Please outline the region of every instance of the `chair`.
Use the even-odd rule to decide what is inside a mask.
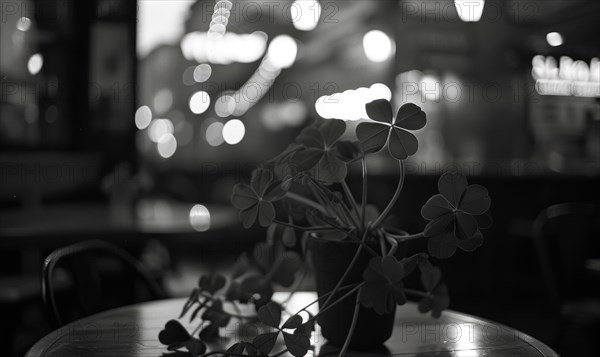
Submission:
[[[533,233],[536,251],[551,307],[559,319],[559,327],[555,343],[559,347],[567,328],[589,331],[591,328],[600,326],[600,296],[597,289],[600,284],[598,277],[587,273],[586,268],[586,260],[593,258],[599,258],[598,251],[594,251],[598,243],[594,238],[594,227],[595,206],[591,204],[570,202],[553,205],[540,212],[533,224]]]
[[[45,259],[42,276],[42,295],[44,303],[55,324],[59,327],[71,321],[105,310],[130,304],[163,298],[167,296],[163,288],[154,280],[152,276],[142,264],[126,252],[116,246],[103,241],[94,240],[78,243],[55,250]],[[64,293],[57,292],[57,285],[64,285],[65,280],[70,281],[71,291]]]

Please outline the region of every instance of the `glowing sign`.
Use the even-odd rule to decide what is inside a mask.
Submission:
[[[575,61],[569,57],[565,56],[561,57],[558,63],[555,58],[550,56],[546,57],[540,55],[533,57],[532,64],[532,75],[536,82],[536,91],[541,95],[555,95],[585,97],[600,97],[600,60],[594,57],[589,64],[583,61]]]

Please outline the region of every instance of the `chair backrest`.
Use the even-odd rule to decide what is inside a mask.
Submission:
[[[45,260],[43,267],[42,282],[42,294],[45,305],[52,316],[56,325],[61,326],[71,321],[91,314],[109,309],[139,302],[165,298],[166,294],[164,290],[141,263],[125,251],[116,246],[103,241],[91,240],[78,243],[58,249],[50,254]],[[62,293],[58,288],[65,279],[69,281],[72,288]]]
[[[581,293],[584,282],[585,259],[593,257],[594,252],[590,251],[592,234],[592,217],[595,212],[595,205],[586,203],[570,202],[553,205],[540,212],[533,225],[533,236],[544,282],[548,289],[549,297],[553,308],[560,309],[562,302]]]

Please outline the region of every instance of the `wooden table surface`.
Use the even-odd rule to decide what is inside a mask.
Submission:
[[[414,302],[398,307],[394,332],[382,351],[375,352],[349,353],[348,356],[389,356],[394,355],[422,357],[445,356],[473,357],[480,356],[492,357],[497,356],[523,357],[532,356],[559,356],[542,343],[527,335],[508,327],[476,317],[448,310],[438,319],[419,313]],[[69,324],[49,334],[35,344],[27,353],[27,357],[49,356],[56,357],[160,357],[168,350],[158,341],[158,335],[167,321],[178,316],[186,299],[170,299],[129,306],[100,313]],[[337,350],[327,346],[318,329],[311,339],[314,348],[306,356],[337,356]],[[296,294],[288,306],[290,312],[305,305],[316,298],[316,294],[311,292],[303,292]],[[234,341],[224,339],[221,346],[209,344],[209,350],[230,346]],[[182,321],[190,333],[193,327]],[[278,294],[274,300],[283,299],[284,295]],[[276,346],[274,351],[282,350],[281,346]],[[226,329],[231,336],[236,333]]]

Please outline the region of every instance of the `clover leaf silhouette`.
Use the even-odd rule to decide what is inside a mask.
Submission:
[[[483,238],[480,229],[489,227],[489,218],[486,214],[490,208],[491,202],[487,189],[479,185],[468,185],[466,176],[456,173],[446,173],[438,180],[438,188],[440,193],[430,198],[422,208],[421,213],[425,219],[430,220],[424,231],[424,235],[430,238],[428,242],[428,251],[432,256],[443,259],[451,257],[458,247],[466,251],[473,251],[482,244]]]
[[[168,350],[175,351],[181,348],[185,347],[192,356],[198,356],[203,354],[206,350],[206,345],[201,341],[191,336],[183,326],[176,320],[169,320],[165,325],[164,329],[159,332],[159,340],[162,344],[167,345]]]
[[[368,266],[363,273],[363,278],[366,282],[365,286],[361,289],[359,299],[363,306],[374,309],[378,314],[391,313],[396,304],[401,305],[407,301],[404,291],[402,279],[405,277],[405,270],[403,264],[397,261],[395,257],[391,256],[375,257],[370,260]]]
[[[273,173],[267,169],[259,168],[253,172],[251,184],[238,184],[234,187],[231,199],[232,204],[240,210],[240,218],[245,228],[251,227],[257,220],[262,227],[268,227],[272,222],[275,217],[275,209],[272,203],[279,200],[285,195],[285,186],[281,181],[273,179]]]
[[[346,130],[346,125],[344,121],[333,119],[324,121],[319,127],[312,126],[305,128],[297,138],[297,142],[303,147],[293,155],[291,159],[291,164],[297,171],[306,172],[320,181],[328,183],[340,182],[346,177],[347,171],[346,163],[341,159],[337,149],[337,143]]]
[[[284,342],[288,350],[293,356],[298,357],[306,355],[310,346],[310,340],[308,335],[303,333],[296,333],[298,329],[303,328],[302,317],[298,315],[293,315],[280,327],[282,308],[276,303],[270,302],[258,310],[258,318],[264,324],[275,329],[275,332],[269,332],[261,334],[255,337],[252,343],[262,354],[267,355],[271,352],[280,333],[283,335]],[[284,330],[292,329],[297,330],[293,333],[285,332]]]
[[[418,148],[418,141],[416,137],[407,130],[418,130],[424,127],[426,123],[426,116],[419,106],[411,103],[403,105],[398,111],[396,117],[393,117],[391,104],[388,100],[380,99],[366,104],[366,110],[368,115],[373,121],[360,123],[357,127],[356,133],[364,152],[379,152],[387,143],[390,155],[398,160],[403,160],[416,153]]]

